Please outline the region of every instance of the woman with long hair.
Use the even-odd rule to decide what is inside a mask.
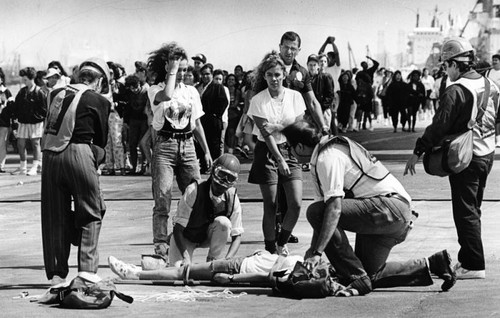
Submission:
[[[286,126],[303,117],[306,107],[301,94],[282,85],[286,75],[285,65],[275,50],[266,55],[255,71],[254,83],[253,87],[256,94],[251,100],[248,112],[248,116],[252,118],[255,124],[253,133],[258,139],[254,152],[254,158],[248,179],[249,183],[259,184],[263,199],[264,216],[262,224],[266,250],[272,253],[289,254],[286,244],[299,217],[302,198],[302,169],[296,158],[289,152],[287,141],[281,130]],[[284,218],[279,236],[276,238],[276,196],[279,182],[285,188],[287,212]]]
[[[355,89],[352,83],[352,75],[349,71],[345,71],[341,73],[339,80],[339,88],[338,92],[339,98],[339,107],[338,105],[337,115],[341,130],[344,134],[347,130],[349,126],[352,131],[354,115],[351,120],[351,108],[357,106],[354,100],[355,96]],[[354,109],[353,114],[356,113]]]
[[[388,87],[386,93],[386,101],[387,99],[389,113],[391,117],[394,130],[393,131],[395,134],[397,131],[398,120],[399,114],[402,126],[402,130],[406,131],[405,127],[407,119],[406,108],[408,101],[409,93],[409,89],[408,84],[403,81],[401,73],[399,70],[395,71],[391,84]]]
[[[421,81],[421,72],[418,70],[413,70],[409,75],[409,87],[408,110],[408,119],[409,127],[408,131],[415,132],[415,127],[417,118],[417,114],[419,110],[424,104],[426,99],[426,95],[425,88]]]
[[[167,256],[168,246],[167,241],[168,237],[167,226],[171,203],[173,178],[175,173],[179,189],[183,193],[186,188],[194,179],[201,180],[200,170],[196,155],[193,137],[194,135],[204,151],[204,158],[210,169],[212,161],[200,118],[203,114],[202,105],[198,91],[192,86],[187,86],[183,82],[188,66],[188,57],[186,51],[175,42],[171,42],[152,52],[148,60],[148,69],[156,75],[155,82],[148,90],[148,95],[153,113],[153,128],[157,131],[157,135],[152,158],[152,185],[155,204],[153,210],[153,235],[155,247],[155,253],[163,256]]]

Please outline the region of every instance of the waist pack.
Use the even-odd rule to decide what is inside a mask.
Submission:
[[[473,137],[472,128],[463,133],[452,135],[445,137],[440,146],[434,148],[430,151],[425,153],[423,159],[424,170],[430,175],[441,176],[441,177],[459,173],[469,166],[473,156]]]
[[[334,295],[338,288],[339,284],[336,283],[336,278],[335,273],[331,265],[321,261],[317,266],[310,270],[306,268],[302,262],[297,262],[286,280],[282,281],[280,278],[286,273],[282,272],[271,272],[273,289],[275,293],[297,298],[323,298],[329,296]]]
[[[111,280],[105,280],[95,283],[91,282],[81,277],[77,276],[71,282],[68,286],[64,287],[50,289],[50,294],[58,294],[58,302],[61,307],[71,309],[103,309],[109,307],[115,295],[116,297],[128,303],[133,303],[133,298],[117,291],[115,286]]]

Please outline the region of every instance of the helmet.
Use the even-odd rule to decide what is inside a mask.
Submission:
[[[110,73],[109,68],[107,64],[103,59],[95,57],[86,60],[80,64],[79,70],[81,70],[85,67],[90,67],[95,69],[93,70],[100,72],[103,76],[102,88],[100,93],[105,94],[109,93],[109,81]]]
[[[442,48],[441,57],[441,61],[446,61],[451,59],[462,62],[471,62],[473,59],[474,49],[468,40],[462,37],[452,37],[445,39]]]
[[[215,181],[223,186],[230,187],[237,181],[240,170],[240,163],[238,159],[234,155],[230,154],[224,154],[215,160],[212,169],[212,176]]]

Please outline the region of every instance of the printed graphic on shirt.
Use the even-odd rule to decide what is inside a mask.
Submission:
[[[168,102],[166,102],[168,106],[167,106],[164,112],[164,117],[170,124],[174,129],[180,130],[184,128],[189,125],[192,113],[192,105],[195,103],[191,101],[189,97],[174,93],[173,99]]]

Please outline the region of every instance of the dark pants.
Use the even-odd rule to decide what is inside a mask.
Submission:
[[[147,120],[140,120],[130,119],[128,126],[129,126],[128,138],[130,155],[130,160],[133,170],[131,171],[135,171],[138,163],[137,162],[138,157],[137,148],[140,141],[148,129]],[[141,159],[144,160],[144,153]]]
[[[432,284],[432,280],[424,258],[401,263],[397,262],[386,262],[392,248],[405,240],[411,228],[412,215],[408,204],[396,197],[375,197],[367,199],[342,199],[342,213],[337,227],[332,238],[324,251],[342,281],[347,283],[361,276],[368,275],[377,287],[414,286],[426,286]],[[313,229],[313,243],[317,239],[322,226],[325,208],[325,202],[315,202],[308,208],[307,218]],[[344,231],[356,232],[356,249],[354,252]]]
[[[105,212],[105,206],[100,189],[95,158],[88,144],[70,144],[62,153],[56,153],[48,151],[43,152],[43,159],[41,205],[42,237],[45,269],[47,278],[51,279],[55,275],[65,278],[68,274],[68,260],[72,243],[78,246],[78,271],[96,273],[98,269],[99,259],[97,248],[102,219]],[[71,202],[73,198],[75,211],[71,212]]]
[[[474,156],[469,166],[465,170],[458,174],[452,175],[449,178],[452,196],[453,215],[458,237],[458,241],[461,247],[458,254],[458,261],[462,264],[463,268],[471,270],[485,270],[485,265],[484,254],[481,236],[481,205],[488,175],[491,171],[494,158],[494,152],[482,157]]]

